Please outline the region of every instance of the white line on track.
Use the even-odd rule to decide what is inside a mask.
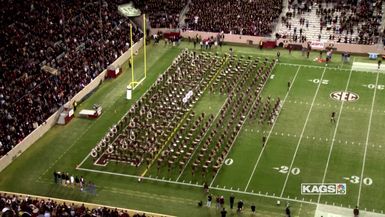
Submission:
[[[357,206],[359,206],[360,202],[360,201],[362,186],[363,181],[362,181],[364,173],[365,165],[366,161],[366,157],[368,145],[370,133],[371,127],[372,118],[373,114],[373,110],[375,101],[377,88],[374,88],[374,92],[372,101],[370,115],[369,120],[367,133],[365,145],[362,168],[361,173],[361,177],[360,175],[361,180],[359,185],[359,189],[357,202]],[[378,71],[376,78],[376,82],[375,87],[377,87],[380,73]]]
[[[297,153],[303,137],[303,135],[307,126],[308,121],[313,107],[315,101],[322,83],[321,81],[323,80],[324,75],[327,68],[325,66],[324,69],[317,87],[317,89],[314,95],[309,111],[306,118],[305,123],[299,138],[294,155],[292,160],[288,171],[292,171],[292,167],[296,158]],[[288,172],[280,195],[282,197],[285,190],[290,173],[291,172]]]
[[[322,185],[325,181],[325,180],[329,164],[333,148],[335,142],[335,138],[337,133],[337,130],[339,125],[342,112],[344,104],[345,101],[342,101],[339,112],[335,128],[333,135],[331,144],[328,156],[327,161],[324,172],[322,180]],[[345,92],[346,92],[349,86],[351,78],[352,72],[354,70],[350,70],[349,77],[345,88]],[[319,203],[321,198],[321,194],[319,194],[317,202]]]
[[[283,106],[290,92],[297,77],[299,70],[300,72],[301,66],[299,66],[294,77],[292,81],[289,89],[286,94],[284,99],[283,99],[281,108],[276,119],[273,124],[271,129],[270,130],[266,139],[265,145],[264,146],[261,151],[259,156],[255,164],[252,172],[250,177],[249,178],[248,182],[245,188],[245,190],[246,192],[249,186],[253,176],[254,176],[255,171],[258,165],[262,155],[268,143],[268,141],[274,128],[281,111],[282,111]]]

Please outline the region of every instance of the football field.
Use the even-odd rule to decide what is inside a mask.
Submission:
[[[330,65],[317,63],[302,57],[300,53],[282,55],[280,61],[274,63],[275,51],[258,52],[254,48],[233,46],[236,53],[235,61],[240,62],[246,73],[230,75],[226,72],[234,64],[224,54],[229,47],[218,50],[221,61],[200,97],[188,112],[198,114],[205,113],[204,121],[210,122],[208,116],[214,117],[210,126],[183,166],[170,168],[164,165],[157,169],[156,163],[136,167],[111,161],[105,166],[96,165],[90,154],[91,149],[98,143],[111,126],[118,122],[131,107],[169,66],[185,47],[191,48],[191,44],[183,43],[178,47],[148,47],[148,77],[134,92],[134,100],[128,103],[124,98],[126,85],[130,77],[129,72],[114,80],[105,82],[91,97],[81,104],[80,109],[96,103],[102,104],[105,112],[98,120],[76,119],[66,126],[56,126],[5,170],[0,175],[0,189],[10,191],[71,199],[145,210],[180,216],[216,216],[220,213],[214,208],[196,208],[197,200],[205,201],[207,196],[202,193],[202,184],[207,183],[214,195],[225,195],[226,200],[231,193],[236,194],[236,200],[243,199],[247,207],[245,214],[249,214],[249,206],[254,203],[257,207],[257,216],[284,216],[284,208],[287,202],[292,208],[293,216],[314,216],[320,204],[351,209],[358,205],[362,211],[381,214],[385,208],[385,162],[383,158],[385,151],[385,91],[385,75],[383,70],[357,70],[350,64],[341,64],[337,54]],[[212,131],[227,132],[225,125],[231,126],[230,112],[224,116],[224,125],[219,119],[226,104],[231,108],[237,108],[237,103],[229,103],[229,94],[219,90],[229,83],[240,89],[233,96],[247,108],[243,115],[240,109],[234,116],[240,122],[234,141],[230,142],[221,166],[212,174],[210,169],[207,174],[195,170],[193,164],[197,161],[200,150]],[[96,183],[98,192],[96,197],[52,184],[52,173],[56,170],[79,174]],[[250,95],[250,102],[243,99],[248,87],[254,87],[251,79],[259,68],[266,70],[262,62],[266,56],[273,64],[259,95]],[[275,103],[279,99],[280,105],[274,121],[270,123],[259,121],[260,108],[253,118],[253,105],[257,109],[258,96],[262,104],[271,99]],[[333,191],[320,193],[320,188],[303,188],[302,184],[318,184],[343,184],[341,188]],[[184,123],[189,127],[187,119],[182,118],[164,145],[165,150]],[[140,53],[136,58],[138,71],[144,70]],[[351,62],[368,62],[365,57],[356,56]],[[253,61],[258,58],[260,62],[252,68]],[[276,206],[278,200],[283,204]],[[312,57],[319,55],[313,52]],[[244,78],[245,84],[239,81]]]

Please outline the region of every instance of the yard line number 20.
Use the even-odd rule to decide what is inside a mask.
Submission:
[[[278,169],[277,167],[278,171],[279,172],[285,174],[289,172],[289,167],[287,166],[280,166]],[[296,167],[292,168],[290,172],[294,175],[298,175],[300,173],[300,169]]]

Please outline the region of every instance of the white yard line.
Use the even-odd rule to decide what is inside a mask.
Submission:
[[[177,181],[179,181],[180,178],[189,164],[189,163],[195,154],[198,149],[199,149],[200,145],[201,144],[203,140],[201,140],[197,146],[189,159],[185,165],[183,169],[180,173],[176,180]],[[210,128],[214,125],[215,121],[219,115],[221,111],[227,102],[229,98],[226,98],[225,102],[223,104],[217,113],[213,121],[212,122],[212,123],[205,133],[202,137],[203,139],[206,136],[209,131]]]
[[[369,120],[367,133],[365,147],[363,159],[362,169],[361,172],[361,177],[360,175],[361,180],[359,185],[359,189],[357,202],[357,206],[359,206],[360,202],[360,201],[362,186],[363,181],[362,181],[364,173],[365,166],[366,160],[367,151],[369,139],[371,127],[372,118],[373,114],[373,110],[376,96],[377,89],[378,88],[374,88],[374,92],[371,106],[371,110]],[[378,86],[379,74],[378,72],[377,74],[375,87],[377,87]]]
[[[255,164],[252,172],[250,176],[247,184],[245,188],[245,190],[246,192],[249,186],[253,176],[254,176],[255,171],[258,165],[262,155],[268,143],[268,141],[274,128],[276,123],[278,120],[279,115],[281,112],[284,104],[296,79],[299,72],[301,68],[301,66],[299,66],[291,83],[290,87],[285,96],[282,102],[282,105],[280,110],[279,111],[278,115],[276,119],[273,123],[272,127],[270,130],[266,139],[265,145],[263,147]]]
[[[325,181],[326,176],[330,160],[333,148],[335,142],[335,138],[337,133],[337,131],[340,121],[340,119],[342,112],[344,104],[345,101],[342,101],[339,112],[338,117],[335,128],[332,139],[331,146],[330,148],[328,157],[324,172],[322,180],[322,183],[326,182]],[[352,72],[353,71],[351,68],[348,80],[345,88],[345,92],[347,91],[350,83]],[[318,202],[319,204],[321,197],[321,192],[318,197],[317,203]]]
[[[317,89],[314,95],[309,111],[306,118],[304,126],[301,133],[300,137],[298,141],[294,155],[292,160],[288,171],[292,171],[292,167],[296,158],[297,153],[303,137],[303,135],[307,126],[308,121],[313,107],[315,101],[322,83],[321,81],[323,80],[324,75],[327,68],[325,66],[324,69],[317,87]],[[288,172],[280,195],[282,197],[285,190],[290,173],[291,172]]]

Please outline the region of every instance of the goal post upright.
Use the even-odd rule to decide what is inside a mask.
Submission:
[[[131,65],[131,85],[134,85],[135,81],[134,74],[134,65],[133,50],[133,45],[132,30],[132,23],[130,23],[130,43],[131,47],[130,45],[131,61],[130,59]]]
[[[146,26],[146,16],[147,15],[143,14],[143,22],[144,38],[144,78],[146,78],[147,74],[147,63],[146,59],[147,61],[146,48],[146,41],[147,37],[146,33],[147,35],[146,31],[147,33]]]

